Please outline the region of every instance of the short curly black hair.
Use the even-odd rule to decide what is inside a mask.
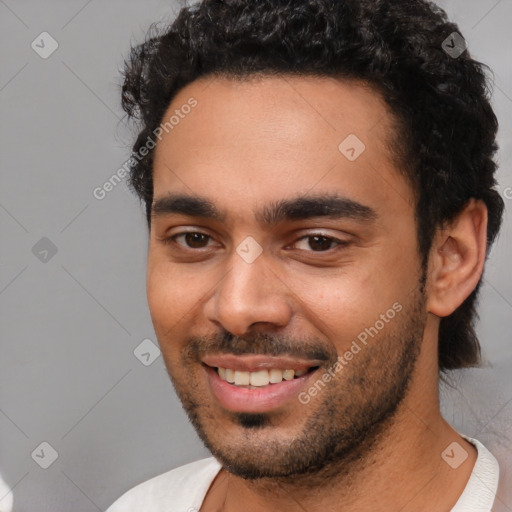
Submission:
[[[356,79],[371,85],[382,95],[395,117],[397,129],[394,153],[415,194],[419,252],[425,269],[436,228],[453,219],[472,198],[481,199],[488,208],[488,248],[499,232],[504,204],[495,188],[497,119],[490,104],[486,67],[471,58],[456,24],[449,22],[445,12],[433,3],[422,0],[206,0],[200,3],[182,8],[174,22],[156,34],[149,32],[145,43],[133,47],[125,64],[122,105],[129,118],[140,122],[140,132],[133,147],[129,183],[145,203],[148,228],[151,224],[153,148],[142,159],[139,152],[153,136],[172,100],[183,87],[200,77],[211,76],[242,78],[261,73],[275,76],[302,75]],[[480,363],[480,346],[475,331],[476,305],[479,286],[452,315],[441,319],[439,335],[439,366],[441,370],[474,366]]]

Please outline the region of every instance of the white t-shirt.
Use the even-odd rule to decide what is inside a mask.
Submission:
[[[107,512],[198,512],[202,504],[209,487],[221,468],[220,464],[215,458],[211,457],[182,466],[153,478],[131,489],[108,508]],[[499,478],[499,468],[497,460],[479,441],[463,436],[477,448],[478,454],[476,462],[469,480],[462,494],[451,512],[491,512],[497,490]]]

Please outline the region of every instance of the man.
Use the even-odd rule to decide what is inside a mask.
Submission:
[[[479,343],[473,330],[476,298],[488,250],[499,229],[504,204],[494,188],[496,119],[486,96],[486,81],[482,66],[470,58],[459,30],[438,7],[421,0],[266,0],[215,0],[182,9],[172,26],[133,50],[125,71],[123,105],[130,117],[142,120],[132,159],[131,184],[145,203],[149,232],[147,291],[152,319],[169,375],[193,425],[213,456],[159,476],[127,492],[108,511],[374,511],[491,511],[498,490],[498,461],[482,444],[455,431],[440,415],[438,395],[439,372],[479,364]]]

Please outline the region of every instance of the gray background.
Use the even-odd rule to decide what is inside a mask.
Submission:
[[[119,70],[131,42],[140,42],[151,22],[175,17],[176,3],[153,0],[137,1],[46,1],[0,0],[1,73],[0,78],[0,133],[2,180],[0,194],[1,251],[0,262],[1,348],[0,359],[0,472],[14,493],[16,511],[103,511],[124,491],[147,478],[207,454],[181,410],[160,357],[147,367],[136,358],[133,351],[146,337],[156,342],[145,299],[145,271],[147,236],[142,209],[122,182],[102,200],[94,199],[93,190],[107,181],[128,158],[133,132],[123,124],[119,100]],[[512,324],[511,225],[509,213],[488,265],[482,294],[479,329],[488,369],[455,372],[456,389],[443,388],[443,411],[458,429],[506,453],[511,438],[512,352],[510,333]],[[494,102],[500,121],[500,188],[509,207],[512,197],[511,146],[512,80],[510,63],[512,0],[456,0],[439,2],[459,24],[474,56],[490,65],[495,74]],[[60,44],[50,58],[42,59],[30,45],[45,30]],[[42,469],[31,454],[44,441],[58,451],[58,457],[48,469]],[[45,236],[57,247],[56,255],[42,253],[48,242],[40,242],[38,258],[31,249]]]

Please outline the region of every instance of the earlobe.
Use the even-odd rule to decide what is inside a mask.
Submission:
[[[487,209],[484,203],[479,200],[471,199],[461,213],[446,226],[439,229],[435,236],[430,253],[427,283],[427,306],[430,313],[440,317],[445,317],[454,312],[477,286],[482,274],[486,255],[487,243]]]

